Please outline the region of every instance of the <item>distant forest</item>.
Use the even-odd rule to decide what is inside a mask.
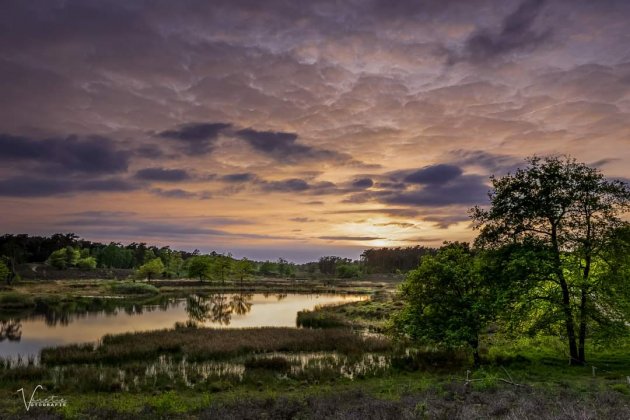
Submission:
[[[115,242],[107,244],[85,240],[73,233],[57,233],[50,236],[32,236],[25,234],[7,234],[0,236],[0,256],[9,268],[15,270],[16,266],[35,263],[47,264],[56,269],[80,268],[85,269],[99,268],[120,269],[137,269],[153,259],[160,258],[166,267],[182,264],[194,257],[202,254],[197,250],[192,252],[177,250],[173,250],[169,247],[159,247],[141,242],[135,242],[125,245]],[[435,254],[436,249],[422,246],[366,249],[361,255],[360,260],[354,260],[333,256],[325,256],[314,262],[303,264],[293,264],[280,257],[277,261],[265,261],[255,262],[259,274],[271,276],[295,276],[295,272],[313,275],[317,274],[350,278],[365,274],[403,273],[417,267],[422,256]],[[178,276],[179,272],[173,272],[170,276]],[[210,255],[220,255],[213,251]]]

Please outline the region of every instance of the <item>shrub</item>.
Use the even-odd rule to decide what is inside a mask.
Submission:
[[[111,285],[111,290],[116,293],[125,294],[156,294],[160,291],[154,286],[149,284],[143,283],[123,282],[121,283],[115,283]]]
[[[327,312],[304,310],[306,311],[299,311],[297,315],[297,327],[314,328],[334,328],[346,326],[345,322],[340,317],[335,314]]]

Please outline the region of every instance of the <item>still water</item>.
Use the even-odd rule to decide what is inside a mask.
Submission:
[[[297,312],[306,309],[310,310],[319,305],[357,301],[367,298],[361,295],[305,294],[263,294],[228,293],[203,296],[193,295],[187,298],[175,298],[167,300],[158,305],[145,305],[129,306],[104,310],[74,312],[70,310],[60,313],[37,313],[21,319],[3,317],[0,327],[0,357],[7,358],[37,356],[42,348],[51,346],[74,343],[97,342],[103,335],[171,328],[177,323],[194,322],[201,326],[224,328],[261,327],[265,326],[284,327],[295,327]]]

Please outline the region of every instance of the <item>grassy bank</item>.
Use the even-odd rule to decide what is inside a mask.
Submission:
[[[372,294],[370,299],[362,301],[339,304],[325,305],[319,306],[311,311],[301,311],[298,313],[297,322],[299,326],[311,328],[331,328],[344,326],[376,332],[386,332],[388,321],[392,312],[400,308],[401,303],[396,299],[395,294],[387,290],[379,290]]]

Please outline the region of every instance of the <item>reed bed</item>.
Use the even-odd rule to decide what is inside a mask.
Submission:
[[[41,353],[41,362],[47,365],[78,363],[114,363],[158,357],[163,354],[186,357],[190,361],[223,359],[246,354],[272,352],[302,352],[335,351],[345,354],[358,354],[366,352],[380,352],[392,350],[392,344],[387,338],[373,336],[365,337],[346,329],[331,329],[319,330],[271,327],[239,329],[220,329],[185,327],[173,329],[105,336],[99,345],[85,344],[76,344],[43,349]]]

